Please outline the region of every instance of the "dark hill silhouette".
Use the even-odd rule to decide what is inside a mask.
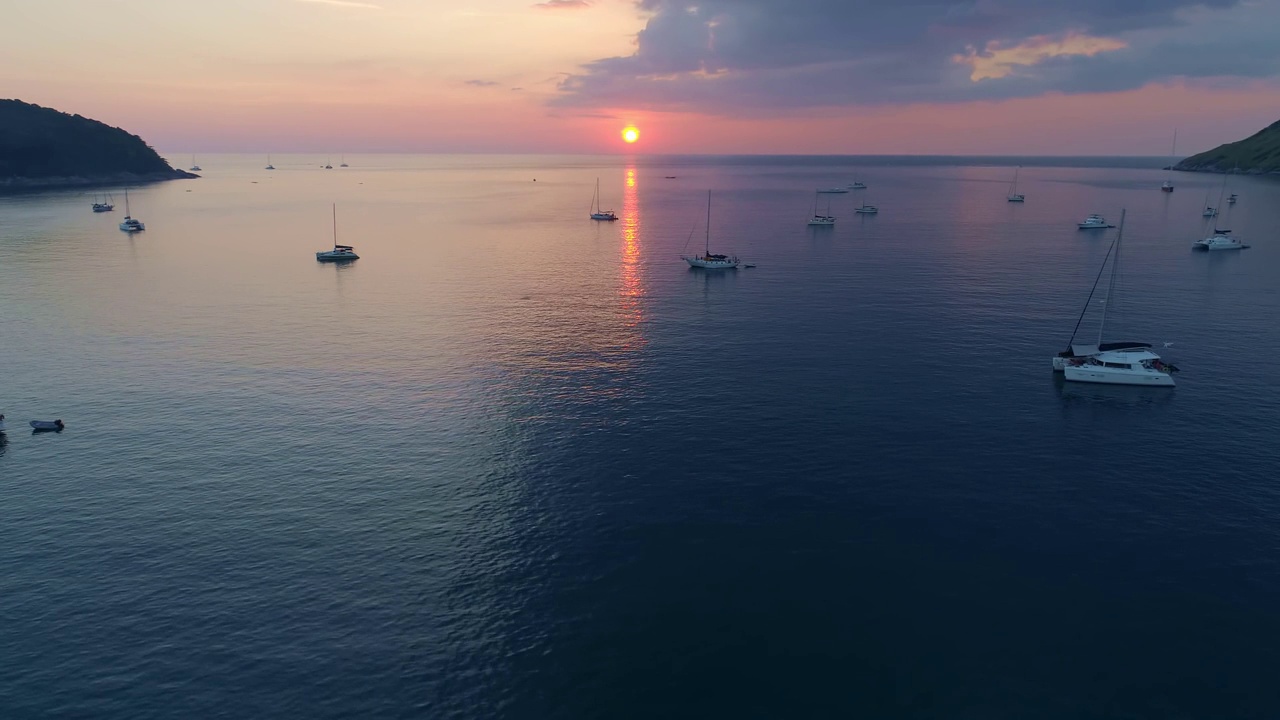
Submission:
[[[1225,144],[1213,149],[1187,158],[1176,165],[1175,170],[1214,172],[1232,172],[1238,169],[1241,173],[1260,174],[1280,173],[1280,120],[1243,140]]]
[[[139,137],[98,121],[15,100],[0,100],[0,190],[83,185],[136,183],[199,177],[173,168]]]

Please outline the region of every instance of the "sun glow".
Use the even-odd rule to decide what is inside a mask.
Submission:
[[[627,126],[622,132],[622,138],[627,143],[635,143],[639,137],[639,132],[637,128],[633,126]]]

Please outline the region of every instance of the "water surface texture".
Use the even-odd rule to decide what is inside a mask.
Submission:
[[[1026,204],[1005,202],[1014,168],[980,163],[819,159],[346,156],[352,167],[320,170],[324,157],[249,157],[201,155],[204,178],[131,189],[130,202],[146,233],[121,234],[122,191],[114,214],[91,214],[92,191],[0,197],[0,406],[10,429],[0,437],[0,717],[130,718],[1274,718],[1280,715],[1280,363],[1280,184],[1262,179],[1232,180],[1241,202],[1215,222],[1254,242],[1246,252],[1194,254],[1189,247],[1213,226],[1199,212],[1220,193],[1220,176],[1177,174],[1174,194],[1161,194],[1159,166],[1068,167],[1025,161],[1017,184]],[[1095,211],[1115,221],[1128,211],[1118,293],[1109,299],[1108,340],[1146,340],[1182,369],[1175,390],[1064,385],[1048,365],[1068,339],[1116,230],[1079,232],[1075,223]],[[678,255],[702,249],[707,191],[712,190],[711,248],[759,265],[734,272],[691,271]],[[807,228],[816,188],[857,181],[869,189],[830,197],[835,228]],[[330,244],[332,203],[337,202],[338,238],[363,256],[352,265],[320,265],[312,254]],[[615,224],[588,220],[596,177]],[[64,419],[65,432],[33,435],[24,425],[28,419]],[[1100,290],[1081,329],[1092,340],[1106,293]],[[854,216],[864,200],[881,213]]]

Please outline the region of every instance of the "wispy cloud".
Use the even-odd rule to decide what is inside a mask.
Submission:
[[[541,9],[584,9],[590,7],[591,3],[590,0],[547,0],[544,2],[536,3],[533,7]]]
[[[381,9],[381,6],[373,3],[365,2],[361,2],[357,0],[294,0],[300,2],[316,4],[321,4],[339,7],[357,8],[364,9]]]
[[[491,87],[499,85],[499,83],[495,81],[484,80],[480,79],[472,79],[464,81],[464,84],[479,87]]]
[[[1056,38],[1044,35],[1035,36],[1013,45],[996,41],[987,42],[985,50],[979,53],[972,45],[967,48],[966,53],[953,56],[953,62],[968,65],[973,69],[970,78],[974,82],[990,78],[995,79],[1007,77],[1021,67],[1030,67],[1055,57],[1078,56],[1092,57],[1100,53],[1124,49],[1129,46],[1121,40],[1103,37],[1093,37],[1077,33],[1068,33],[1064,36]]]

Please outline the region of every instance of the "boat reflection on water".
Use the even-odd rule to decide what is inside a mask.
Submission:
[[[1067,382],[1061,373],[1052,373],[1056,393],[1064,400],[1063,409],[1098,408],[1149,408],[1153,406],[1162,406],[1172,402],[1177,394],[1164,387],[1129,385],[1119,385]]]

